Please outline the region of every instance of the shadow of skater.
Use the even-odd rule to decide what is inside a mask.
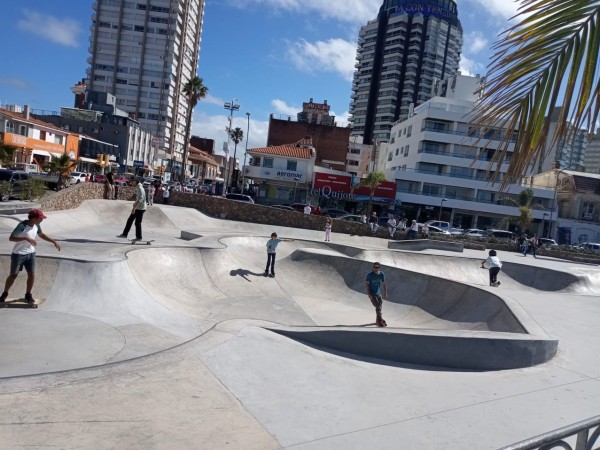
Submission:
[[[257,273],[256,272],[252,272],[248,270],[239,268],[241,269],[231,270],[230,272],[230,276],[240,276],[246,280],[246,281],[251,282],[251,280],[247,277],[250,275],[263,277],[265,275],[261,272]]]

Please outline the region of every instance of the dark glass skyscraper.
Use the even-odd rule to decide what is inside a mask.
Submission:
[[[359,35],[354,78],[352,88],[352,100],[350,107],[352,136],[363,136],[363,142],[369,144],[375,140],[388,141],[393,122],[408,118],[411,103],[416,106],[430,99],[435,81],[444,79],[458,71],[463,40],[462,27],[458,18],[457,6],[455,0],[385,0],[381,7],[377,18],[361,28]]]

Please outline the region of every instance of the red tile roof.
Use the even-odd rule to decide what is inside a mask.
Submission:
[[[189,159],[199,160],[215,166],[219,166],[219,164],[211,155],[206,152],[192,146],[189,146]]]
[[[274,146],[250,149],[249,152],[279,156],[290,157],[302,159],[312,159],[315,155],[314,147],[312,147],[312,137],[308,137],[295,142],[297,143]]]

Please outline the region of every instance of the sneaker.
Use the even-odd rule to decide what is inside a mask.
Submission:
[[[496,287],[500,286],[501,284],[501,282],[499,281],[496,282]]]
[[[33,303],[35,302],[34,298],[33,298],[31,293],[26,293],[24,297],[24,300],[28,303]]]
[[[132,242],[135,242],[142,241],[142,238],[136,238],[132,239]]]
[[[268,275],[268,270],[265,270],[264,275],[266,278]]]
[[[5,301],[6,300],[8,296],[8,292],[5,291],[1,294],[0,299],[0,307],[4,307]]]
[[[270,276],[274,278],[275,277],[275,273],[273,272],[271,272]]]
[[[126,238],[128,237],[124,234],[119,234],[121,235],[117,235],[116,237],[121,238]]]

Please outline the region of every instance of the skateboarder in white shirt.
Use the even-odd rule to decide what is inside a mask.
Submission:
[[[4,291],[0,297],[0,307],[4,307],[9,291],[17,277],[19,273],[24,267],[27,273],[26,291],[24,299],[27,303],[33,305],[35,301],[31,293],[35,279],[35,259],[36,253],[35,248],[37,244],[36,237],[38,236],[42,239],[54,244],[55,248],[60,252],[60,245],[41,230],[40,224],[46,217],[40,209],[32,209],[28,215],[28,219],[19,223],[10,235],[9,240],[15,243],[11,256],[11,264],[10,273],[5,282]]]

